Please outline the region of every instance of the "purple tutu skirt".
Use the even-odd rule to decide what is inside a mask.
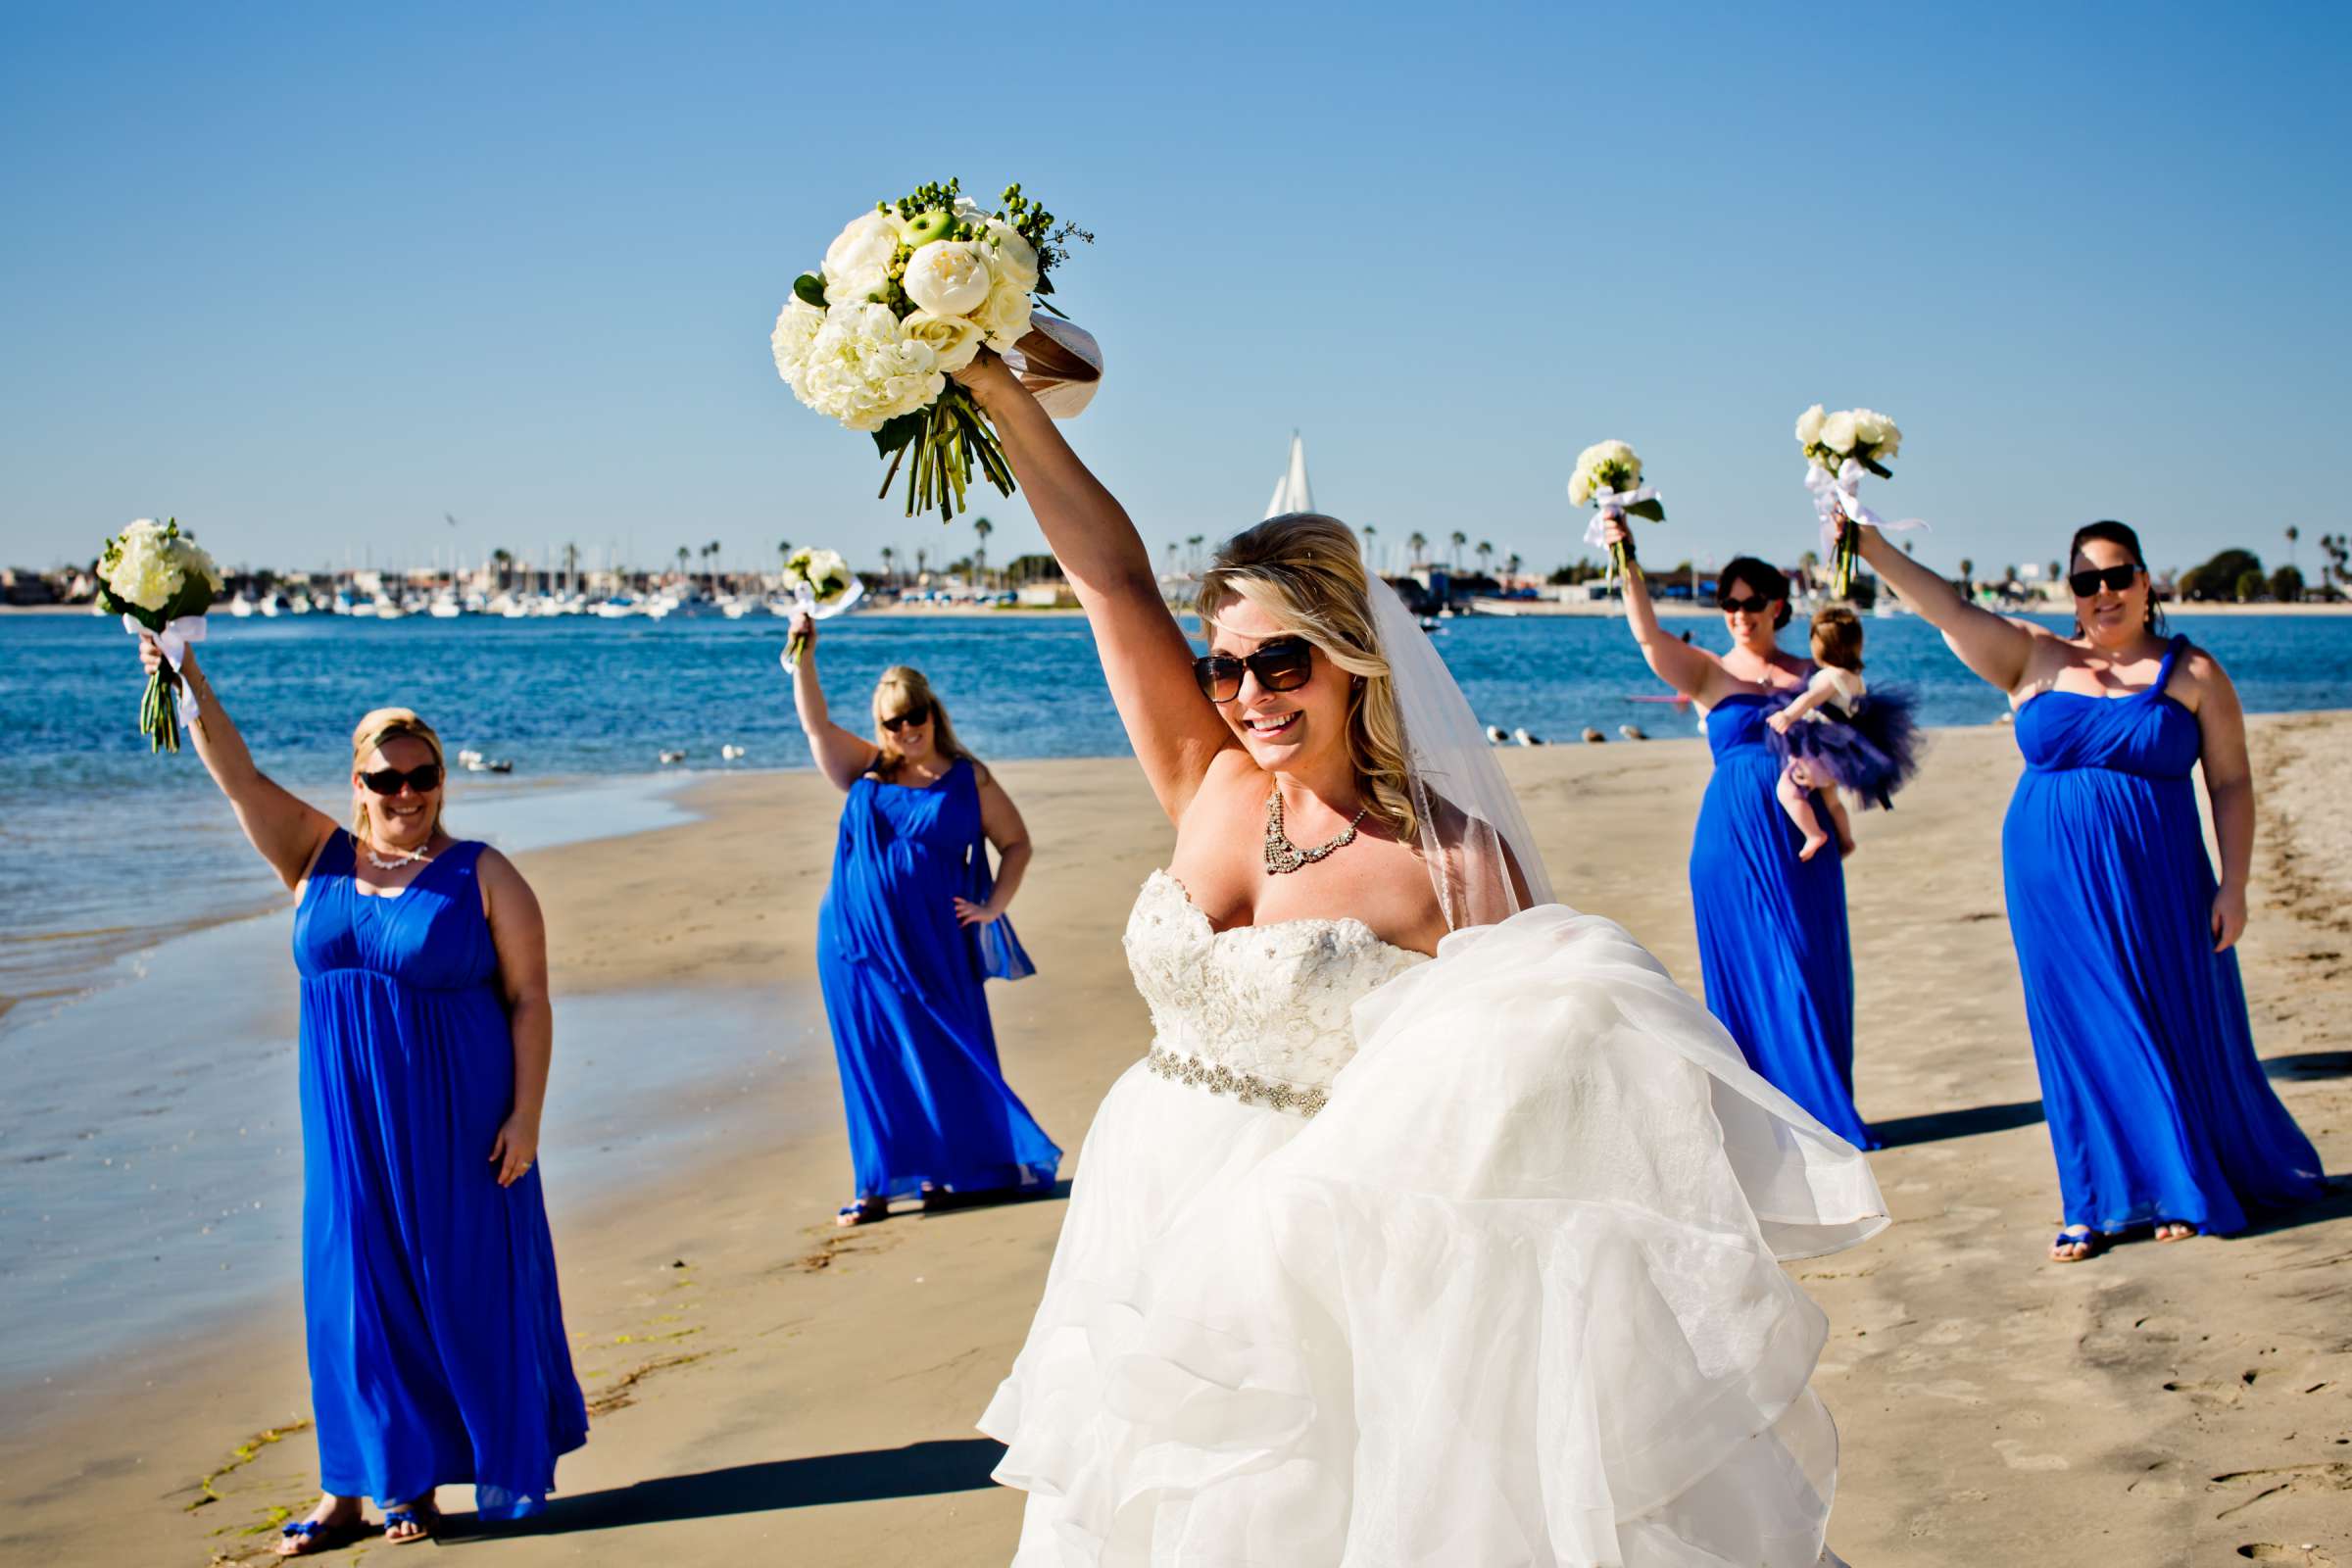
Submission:
[[[1915,717],[1916,701],[1905,689],[1872,689],[1848,708],[1832,703],[1813,710],[1823,717],[1793,723],[1785,736],[1766,728],[1765,740],[1784,762],[1802,760],[1817,777],[1826,776],[1860,798],[1864,806],[1891,807],[1891,796],[1916,772],[1921,740]],[[1770,709],[1777,711],[1799,694],[1792,692]]]

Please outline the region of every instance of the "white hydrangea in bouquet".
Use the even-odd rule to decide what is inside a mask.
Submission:
[[[1872,410],[1859,408],[1830,414],[1818,403],[1807,410],[1796,422],[1795,436],[1808,461],[1805,482],[1822,520],[1824,545],[1831,557],[1831,594],[1836,599],[1848,598],[1855,570],[1858,528],[1863,525],[1892,528],[1922,526],[1915,518],[1889,524],[1858,502],[1859,480],[1865,472],[1884,478],[1893,477],[1886,463],[1899,454],[1902,432],[1890,417]]]
[[[177,670],[188,645],[204,639],[209,608],[222,587],[222,575],[215,562],[173,518],[160,525],[152,519],[137,519],[104,543],[98,568],[100,608],[121,614],[127,633],[155,633],[166,660],[149,677],[141,699],[137,729],[150,740],[151,751],[179,751],[179,725],[196,723],[196,706]]]
[[[1588,546],[1604,544],[1606,524],[1613,515],[1634,516],[1661,522],[1666,518],[1658,491],[1642,483],[1642,462],[1624,441],[1606,440],[1585,449],[1579,456],[1567,489],[1573,507],[1594,506],[1596,512],[1584,536]],[[1611,581],[1621,580],[1637,568],[1637,554],[1630,539],[1611,546]]]
[[[952,178],[854,218],[827,248],[820,270],[798,276],[770,340],[778,372],[802,403],[872,437],[889,467],[879,494],[885,496],[905,468],[906,515],[935,509],[946,522],[961,508],[976,470],[1008,496],[1015,484],[993,429],[965,389],[949,378],[986,348],[1015,360],[1069,241],[1093,238],[1008,186],[994,214],[965,197]],[[1093,353],[1093,341],[1075,328],[1053,336],[1083,338],[1082,356]],[[1089,382],[1101,371],[1098,357],[1084,374]]]
[[[781,573],[783,590],[795,599],[800,610],[815,619],[830,618],[849,610],[862,595],[862,584],[839,553],[825,549],[803,548],[788,556]],[[787,669],[795,667],[808,642],[806,634],[796,631],[789,638],[781,661]]]

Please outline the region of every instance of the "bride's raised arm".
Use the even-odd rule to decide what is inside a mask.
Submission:
[[[1219,753],[1239,743],[1195,682],[1192,649],[1159,591],[1149,549],[1121,506],[1076,457],[1048,415],[998,357],[987,352],[957,375],[994,423],[1015,476],[1091,623],[1106,678],[1129,739],[1169,820],[1180,820]]]

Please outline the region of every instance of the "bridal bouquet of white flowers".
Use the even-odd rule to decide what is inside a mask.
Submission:
[[[1898,455],[1903,433],[1890,417],[1866,408],[1830,413],[1816,403],[1796,421],[1795,436],[1809,462],[1805,481],[1822,520],[1824,543],[1832,558],[1832,597],[1842,600],[1849,595],[1855,568],[1858,526],[1919,526],[1915,521],[1888,525],[1858,502],[1858,481],[1865,471],[1886,479],[1893,476],[1885,462]]]
[[[1067,256],[1067,242],[1093,238],[1023,196],[1017,183],[1005,189],[1003,209],[991,214],[959,193],[959,180],[928,185],[854,219],[828,246],[820,270],[798,276],[770,339],[778,373],[804,404],[872,437],[889,467],[879,494],[887,495],[902,466],[906,467],[906,515],[935,508],[946,521],[961,507],[975,468],[1008,496],[1015,486],[995,432],[966,390],[949,378],[987,347],[1021,365],[1039,299],[1053,292],[1052,270]],[[1047,332],[1046,357],[1066,349],[1081,361],[1050,379],[1092,382],[1101,372],[1092,338],[1073,328]]]
[[[840,554],[831,550],[803,548],[788,557],[781,572],[783,589],[794,597],[801,610],[816,619],[830,618],[846,611],[862,596],[862,584]],[[789,637],[782,662],[788,669],[796,666],[808,639],[797,631]]]
[[[1590,503],[1597,510],[1584,536],[1588,545],[1597,546],[1605,542],[1605,525],[1612,515],[1636,516],[1662,522],[1666,516],[1656,489],[1642,485],[1642,462],[1630,446],[1621,441],[1608,439],[1581,452],[1567,488],[1572,505],[1581,508]],[[1611,547],[1612,580],[1620,580],[1636,569],[1636,552],[1630,539]]]
[[[104,543],[98,572],[98,602],[105,611],[120,613],[127,633],[153,632],[166,655],[164,663],[149,677],[141,701],[137,731],[150,739],[151,751],[179,751],[179,724],[196,722],[196,706],[177,671],[187,645],[204,639],[208,609],[223,583],[221,573],[208,553],[195,544],[193,533],[179,531],[175,518],[160,525],[152,519],[137,519]]]

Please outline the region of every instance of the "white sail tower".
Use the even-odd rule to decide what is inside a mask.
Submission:
[[[1294,513],[1309,513],[1315,510],[1307,475],[1301,436],[1294,430],[1287,469],[1277,483],[1265,516],[1269,517]]]

